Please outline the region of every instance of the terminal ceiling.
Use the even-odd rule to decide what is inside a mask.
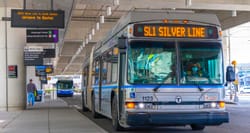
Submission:
[[[223,29],[227,29],[246,22],[250,22],[250,0],[218,0],[214,1],[208,0],[189,0],[192,2],[188,5],[188,0],[118,0],[120,4],[114,4],[114,0],[53,0],[53,9],[56,10],[58,9],[65,10],[65,17],[66,26],[64,30],[60,29],[60,40],[58,44],[56,44],[57,52],[57,57],[53,60],[49,60],[55,64],[55,68],[54,75],[58,75],[63,74],[63,75],[72,74],[81,74],[81,68],[85,55],[89,55],[89,52],[92,46],[97,42],[101,40],[105,35],[116,23],[119,18],[123,15],[130,11],[138,10],[139,11],[157,11],[162,10],[166,11],[173,10],[179,11],[180,10],[185,10],[192,11],[196,13],[212,13],[217,15],[221,23]],[[26,0],[26,9],[51,9],[51,0]],[[99,16],[104,14],[105,18],[105,24],[100,24],[100,28],[98,31],[95,29],[95,33],[90,41],[83,48],[79,50],[79,49],[85,40],[92,31],[92,28],[96,27],[96,23],[99,22]],[[24,0],[0,0],[0,6],[4,6],[18,8],[23,8],[23,4]],[[110,6],[112,10],[112,14],[109,16],[106,15],[106,11],[108,6]],[[233,10],[237,12],[237,16],[233,17],[232,14]]]

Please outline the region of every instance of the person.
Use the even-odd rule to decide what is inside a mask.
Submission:
[[[196,63],[192,64],[190,66],[190,63],[188,67],[189,71],[187,72],[188,76],[202,77],[200,76],[202,76],[201,67],[199,63]]]
[[[33,93],[37,92],[37,90],[36,86],[32,81],[32,79],[28,80],[30,81],[27,85],[26,89],[27,89],[28,100],[28,104],[29,106],[33,106],[35,101],[35,94]]]

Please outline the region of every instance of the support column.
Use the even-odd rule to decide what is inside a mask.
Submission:
[[[11,22],[9,21],[4,21],[0,20],[0,62],[1,60],[0,67],[0,101],[0,110],[12,111],[13,110],[21,110],[25,108],[26,104],[26,89],[25,78],[26,76],[25,69],[23,61],[23,49],[26,44],[25,39],[26,29],[24,28],[12,28],[11,26]],[[8,78],[8,74],[7,71],[8,65],[17,65],[18,69],[18,77],[16,78]],[[0,18],[5,17],[10,17],[11,15],[11,9],[9,8],[1,7],[0,10]],[[6,51],[7,53],[7,58],[6,55]]]
[[[230,64],[229,59],[230,61],[229,55],[230,57],[230,53],[229,48],[230,50],[229,43],[229,38],[230,38],[228,34],[228,31],[226,30],[224,31],[223,32],[222,42],[223,44],[223,48],[224,62],[224,67],[226,68],[226,66],[228,66]],[[225,70],[227,69],[225,69],[223,69]]]

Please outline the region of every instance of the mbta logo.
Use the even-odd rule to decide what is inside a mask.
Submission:
[[[182,100],[181,96],[176,96],[175,101],[178,105],[179,104],[183,101]]]

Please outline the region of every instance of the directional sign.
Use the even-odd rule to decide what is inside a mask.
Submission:
[[[31,29],[33,30],[28,29],[27,31],[26,29],[26,42],[29,43],[57,43],[58,41],[58,30],[46,29]]]
[[[43,48],[41,47],[25,47],[24,50],[24,65],[27,66],[32,66],[43,65]]]
[[[56,53],[55,49],[44,49],[44,53],[43,57],[46,58],[55,58],[55,51]]]
[[[11,27],[15,27],[34,28],[64,28],[64,22],[65,20],[64,15],[64,11],[60,10],[55,11],[53,10],[28,10],[12,9],[11,12]]]
[[[53,65],[44,65],[42,66],[35,66],[36,77],[37,76],[47,76],[45,75],[49,74],[53,73]]]
[[[26,46],[28,47],[24,47],[24,51],[27,52],[43,52],[43,47],[35,46]]]

